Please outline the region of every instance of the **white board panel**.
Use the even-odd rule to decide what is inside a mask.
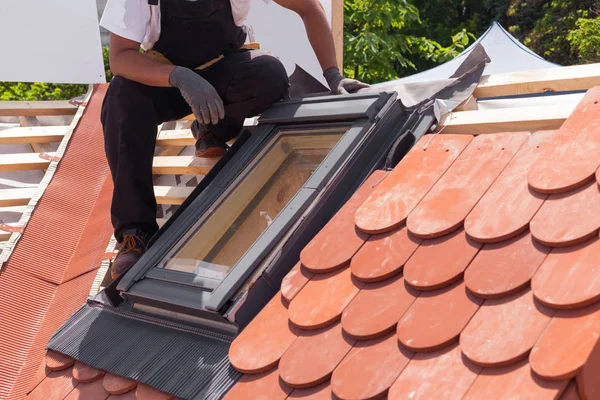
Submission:
[[[261,44],[261,49],[271,51],[274,55],[278,56],[286,68],[288,75],[292,74],[297,64],[323,83],[325,83],[321,68],[309,42],[303,22],[297,14],[280,6],[271,0],[267,3],[263,0],[252,0],[252,9],[245,25],[252,26],[255,40]],[[326,11],[330,26],[332,19],[332,0],[320,0]]]
[[[0,81],[9,81],[67,83],[105,83],[105,76],[101,48],[96,4],[95,0],[0,0]]]

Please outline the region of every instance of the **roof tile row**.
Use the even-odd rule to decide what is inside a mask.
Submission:
[[[119,400],[173,400],[174,396],[160,392],[153,388],[135,381],[102,371],[82,363],[62,354],[52,351],[48,352],[38,378],[38,384],[29,395],[27,399],[34,400]]]
[[[309,244],[282,285],[282,291],[265,310],[240,335],[231,347],[230,358],[235,367],[248,374],[228,395],[228,399],[247,398],[243,391],[261,396],[278,390],[278,398],[332,398],[332,393],[342,399],[402,398],[479,399],[533,398],[538,399],[597,398],[600,388],[596,378],[600,372],[600,285],[597,270],[600,265],[600,182],[589,181],[600,165],[600,156],[592,160],[596,147],[583,144],[600,136],[600,114],[597,110],[600,88],[590,90],[571,118],[556,132],[506,133],[473,137],[466,135],[425,135],[391,173],[376,172]],[[280,334],[257,334],[261,327],[271,323]],[[564,157],[578,158],[576,171],[565,166]],[[546,173],[555,177],[555,181],[535,181]]]

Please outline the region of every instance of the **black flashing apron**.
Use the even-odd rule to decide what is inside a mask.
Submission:
[[[161,53],[175,65],[191,68],[195,68],[222,55],[240,48],[246,40],[246,32],[244,28],[237,26],[234,22],[230,0],[161,0],[161,31],[159,39],[153,49]],[[150,5],[156,0],[149,0]]]

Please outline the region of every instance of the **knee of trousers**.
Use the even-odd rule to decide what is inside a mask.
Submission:
[[[284,66],[278,58],[269,54],[263,54],[254,61],[258,63],[259,71],[253,80],[258,90],[260,97],[262,97],[268,102],[274,102],[284,97],[288,92],[290,85],[288,76]]]

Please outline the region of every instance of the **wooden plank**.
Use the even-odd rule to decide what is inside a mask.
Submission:
[[[156,145],[159,146],[194,146],[195,142],[190,129],[183,129],[181,130],[171,130],[161,131],[158,135]]]
[[[2,101],[0,104],[0,116],[51,116],[72,115],[76,114],[78,107],[71,104],[67,101],[32,101],[28,102],[24,101]]]
[[[536,93],[548,91],[562,91],[585,90],[595,86],[600,85],[600,63],[592,64],[534,70],[521,72],[490,75],[482,77],[477,87],[474,92],[474,96],[479,98]]]
[[[154,174],[162,175],[167,174],[193,174],[204,175],[209,172],[211,168],[215,165],[219,158],[197,158],[193,156],[160,156],[154,157],[154,161],[152,170]]]
[[[0,189],[0,207],[9,207],[16,206],[27,205],[32,197],[36,194],[37,188],[35,187],[33,188],[20,188],[4,189]]]
[[[5,172],[27,170],[41,170],[45,169],[50,165],[50,161],[44,159],[37,153],[23,153],[21,154],[0,154],[0,172]],[[49,157],[55,154],[53,153],[48,153]]]
[[[156,198],[158,204],[181,205],[194,189],[194,187],[181,187],[159,186],[155,186],[154,190]]]
[[[19,127],[2,130],[0,132],[0,144],[16,144],[60,142],[63,138],[70,126],[41,126],[39,127]]]
[[[576,105],[576,103],[551,106],[529,107],[455,112],[444,115],[436,129],[444,133],[465,134],[480,134],[517,131],[553,130],[559,128],[572,112]]]

